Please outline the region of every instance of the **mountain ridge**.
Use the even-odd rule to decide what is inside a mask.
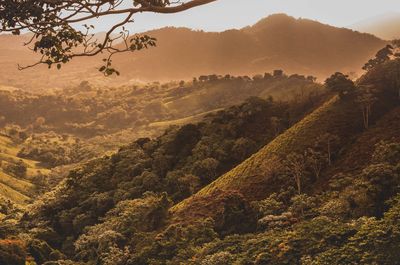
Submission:
[[[220,33],[199,31],[183,28],[168,27],[143,33],[158,38],[157,47],[127,55],[118,54],[113,58],[114,65],[121,73],[120,77],[105,78],[102,74],[97,71],[96,66],[100,66],[102,57],[86,58],[73,60],[59,71],[54,69],[50,70],[43,66],[21,72],[16,69],[16,63],[4,63],[17,60],[20,64],[25,65],[33,62],[36,57],[28,50],[24,51],[19,47],[13,52],[8,49],[5,53],[0,41],[0,57],[3,58],[3,66],[0,72],[0,81],[5,85],[22,88],[40,88],[63,87],[74,84],[86,79],[96,84],[121,84],[131,82],[135,80],[152,81],[187,80],[203,74],[217,74],[248,75],[280,69],[290,73],[313,75],[323,79],[335,71],[362,73],[358,69],[383,46],[386,42],[369,34],[363,34],[347,29],[337,28],[307,19],[298,19],[282,14],[277,14],[264,19],[254,25],[238,30],[228,30]]]

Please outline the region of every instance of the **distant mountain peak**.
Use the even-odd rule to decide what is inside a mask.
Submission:
[[[278,14],[273,14],[266,17],[258,21],[258,22],[251,26],[246,27],[245,29],[249,29],[262,28],[266,26],[273,25],[283,24],[292,23],[296,21],[296,18],[295,18],[284,13],[276,13]]]
[[[21,36],[17,36],[15,40],[5,42],[4,36],[0,36],[0,56],[2,60],[0,64],[0,79],[7,85],[17,87],[43,86],[44,83],[50,86],[69,85],[72,81],[81,78],[91,81],[103,83],[112,82],[119,82],[123,83],[132,79],[147,81],[164,81],[189,79],[205,74],[214,74],[251,75],[281,69],[290,74],[294,73],[306,75],[312,75],[322,79],[337,71],[347,73],[361,71],[361,67],[387,43],[369,34],[361,34],[348,29],[334,27],[309,19],[297,18],[284,14],[274,14],[263,19],[251,26],[238,30],[228,30],[224,32],[207,32],[183,28],[169,27],[142,33],[155,37],[157,41],[157,47],[130,54],[118,54],[113,58],[114,65],[121,71],[121,76],[117,79],[106,79],[102,78],[96,68],[101,62],[102,57],[83,58],[74,60],[60,71],[49,71],[43,67],[29,71],[21,72],[16,69],[16,62],[26,64],[34,60],[38,56],[21,46]],[[37,78],[43,76],[47,79]],[[79,66],[80,72],[76,71]]]
[[[319,21],[311,19],[301,17],[297,18],[284,13],[276,13],[278,14],[273,14],[266,17],[260,20],[256,23],[254,25],[243,28],[243,30],[250,32],[255,32],[262,31],[268,29],[273,29],[281,27],[282,28],[286,27],[290,29],[292,26],[297,25],[296,29],[299,29],[307,27],[321,27],[321,31],[322,29],[328,30],[328,28],[332,29],[336,29],[336,27],[326,24],[322,23]]]
[[[297,19],[285,13],[276,13],[274,14],[268,15],[268,16],[262,19],[258,22],[256,24],[260,23],[264,23],[267,22],[280,20],[281,21],[293,21]]]

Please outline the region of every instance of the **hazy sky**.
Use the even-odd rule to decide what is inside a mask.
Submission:
[[[180,26],[209,31],[220,31],[231,28],[239,28],[253,24],[262,18],[274,13],[286,13],[293,16],[312,19],[336,26],[345,27],[368,18],[381,15],[390,12],[400,12],[400,0],[219,0],[216,2],[189,10],[181,13],[169,15],[153,14],[140,14],[135,17],[136,22],[129,27],[137,32],[168,26]],[[97,30],[105,30],[108,23],[113,21],[102,21],[102,23],[97,25]]]

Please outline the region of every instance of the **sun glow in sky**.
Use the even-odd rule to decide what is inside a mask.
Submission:
[[[132,31],[139,32],[169,26],[179,26],[210,31],[221,31],[233,28],[241,28],[255,23],[262,18],[275,13],[285,13],[292,16],[317,20],[324,23],[340,27],[347,27],[362,20],[394,12],[400,12],[400,0],[220,0],[210,4],[192,9],[181,13],[165,15],[163,14],[139,14],[135,16],[135,23],[129,26]],[[108,18],[96,26],[98,31],[107,30],[107,26],[117,18]]]

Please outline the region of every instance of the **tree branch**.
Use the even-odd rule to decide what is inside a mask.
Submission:
[[[25,45],[34,51],[41,54],[40,61],[28,66],[19,66],[19,70],[26,69],[41,64],[46,64],[50,67],[54,64],[60,69],[62,64],[66,63],[75,57],[93,56],[106,52],[109,56],[102,60],[107,64],[99,69],[107,75],[114,72],[119,73],[111,67],[111,57],[117,53],[141,50],[155,45],[155,39],[148,36],[136,36],[130,39],[129,32],[123,27],[132,21],[134,14],[146,12],[165,14],[177,13],[218,0],[192,0],[185,2],[165,0],[132,0],[132,7],[118,9],[124,1],[119,0],[2,0],[0,3],[0,32],[11,32],[16,36],[26,31],[34,33],[32,37]],[[89,31],[95,27],[91,25],[83,25],[87,30],[83,32],[75,27],[77,23],[98,19],[105,16],[126,14],[124,19],[110,27],[101,43],[93,40],[93,35]],[[113,47],[114,42],[119,39],[123,40],[124,48]],[[123,29],[115,38],[111,36],[119,28]]]

